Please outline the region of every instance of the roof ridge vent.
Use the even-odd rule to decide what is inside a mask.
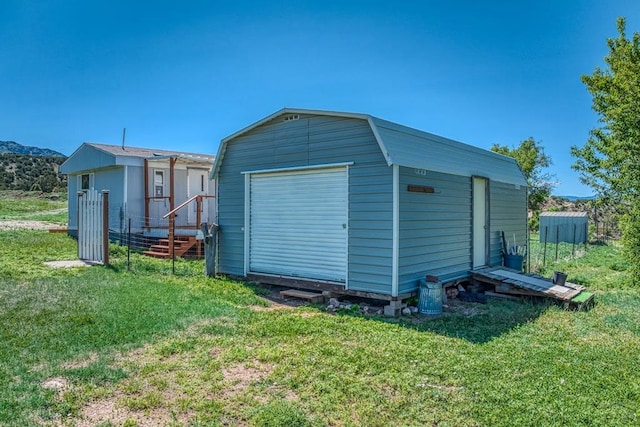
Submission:
[[[293,115],[289,115],[285,116],[283,121],[286,122],[297,120],[300,118],[298,114],[291,114]]]

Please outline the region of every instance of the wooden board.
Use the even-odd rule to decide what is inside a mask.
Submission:
[[[568,282],[563,285],[554,284],[551,280],[535,274],[526,274],[507,268],[500,266],[495,267],[489,267],[471,271],[472,277],[478,281],[495,285],[497,292],[518,295],[541,296],[549,297],[565,301],[569,301],[582,292],[585,288],[580,285],[569,283]]]
[[[300,290],[290,289],[292,290],[285,290],[280,292],[280,297],[290,297],[307,300],[312,303],[320,303],[324,302],[324,298],[322,294]]]

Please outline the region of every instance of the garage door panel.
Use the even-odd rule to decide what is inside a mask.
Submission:
[[[347,250],[347,200],[348,176],[346,167],[293,172],[258,174],[250,175],[250,242],[249,267],[251,272],[284,275],[312,279],[346,282]]]

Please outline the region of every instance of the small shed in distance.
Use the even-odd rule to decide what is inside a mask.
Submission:
[[[542,212],[539,217],[540,222],[540,242],[554,243],[565,242],[574,244],[587,243],[588,233],[588,216],[586,212]]]

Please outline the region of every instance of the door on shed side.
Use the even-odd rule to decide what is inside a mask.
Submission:
[[[473,260],[472,265],[474,269],[480,267],[487,265],[488,253],[488,234],[489,228],[488,223],[487,200],[488,193],[487,189],[488,183],[486,179],[479,177],[472,177],[473,187],[472,186],[473,199],[473,204],[472,208],[473,216]]]
[[[344,166],[321,169],[311,169],[247,174],[248,197],[245,221],[245,269],[247,273],[272,275],[343,283],[347,283],[348,168]]]

